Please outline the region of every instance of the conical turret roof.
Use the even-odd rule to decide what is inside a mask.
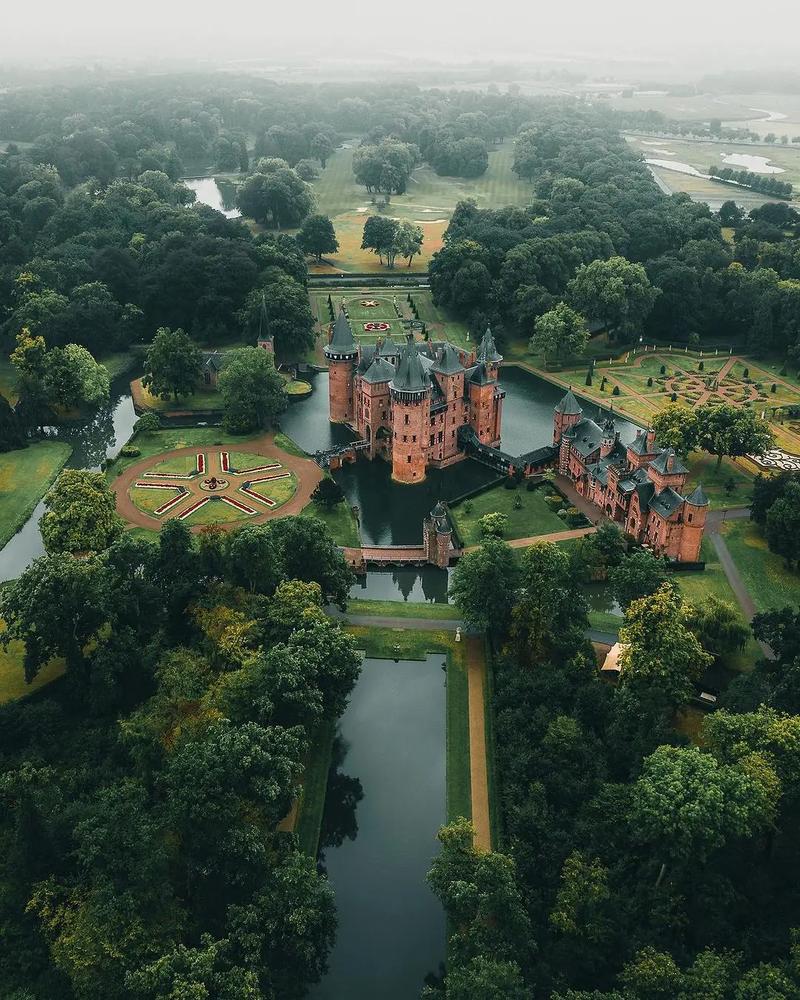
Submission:
[[[569,389],[566,394],[556,406],[554,411],[567,415],[582,414],[582,409],[579,404],[571,389]]]
[[[502,356],[498,353],[493,335],[488,325],[479,346],[478,359],[490,364],[494,363],[498,363],[503,360]]]
[[[330,343],[325,348],[325,353],[355,353],[357,348],[349,321],[343,310],[340,310],[335,323],[333,332]]]
[[[420,357],[412,334],[409,333],[406,344],[401,353],[396,373],[391,385],[392,390],[412,392],[428,390],[430,386],[430,379]]]
[[[689,504],[700,507],[709,505],[709,500],[703,489],[701,484],[698,484],[691,494],[686,499]]]
[[[438,373],[447,374],[457,374],[466,370],[461,362],[457,352],[450,343],[445,343],[441,358],[437,359],[432,366],[431,370]]]

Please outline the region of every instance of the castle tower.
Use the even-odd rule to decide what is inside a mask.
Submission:
[[[570,389],[554,409],[554,423],[553,444],[558,445],[565,431],[574,426],[581,420],[583,411],[574,395]]]
[[[447,568],[449,564],[452,533],[452,526],[446,505],[440,500],[423,523],[423,540],[427,562],[441,568]]]
[[[605,422],[603,426],[603,432],[600,449],[600,459],[608,457],[613,450],[617,440],[617,435],[615,425],[613,418],[609,417]]]
[[[355,363],[358,356],[358,347],[355,342],[349,322],[342,309],[336,320],[330,342],[324,347],[324,353],[329,363],[329,418],[332,422],[345,423],[352,423],[354,418],[353,380]]]
[[[431,387],[430,379],[421,360],[412,334],[408,334],[406,345],[402,350],[395,375],[390,384],[393,418],[392,461],[392,477],[400,483],[417,483],[424,480],[427,461],[429,434]]]
[[[696,562],[700,560],[702,539],[708,511],[709,501],[700,484],[694,490],[686,499],[678,555],[679,562]]]
[[[461,453],[458,444],[458,431],[464,422],[463,400],[464,392],[465,369],[457,352],[450,343],[445,343],[439,356],[431,367],[431,372],[436,379],[447,407],[435,417],[437,423],[431,429],[433,439],[431,443],[431,460],[448,461],[453,459]]]

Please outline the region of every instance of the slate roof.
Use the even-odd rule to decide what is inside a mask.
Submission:
[[[570,389],[556,406],[554,411],[569,415],[582,414],[582,409],[579,404],[571,389]]]
[[[482,338],[477,355],[478,360],[488,363],[497,363],[503,360],[502,356],[498,353],[494,339],[490,327],[488,326]]]
[[[468,379],[470,383],[481,385],[489,384],[492,381],[489,377],[484,362],[480,362],[469,370],[469,375]]]
[[[399,391],[423,391],[430,388],[430,378],[422,359],[419,354],[412,335],[409,335],[406,345],[402,350],[396,372],[392,382],[392,388]]]
[[[684,503],[684,499],[674,490],[670,487],[668,487],[652,497],[649,504],[650,509],[663,516],[668,517]]]
[[[580,421],[572,427],[574,439],[573,446],[578,453],[585,458],[600,447],[603,434],[602,428],[591,419],[585,419]]]
[[[708,498],[703,489],[701,484],[698,484],[690,495],[686,498],[687,502],[695,506],[707,506],[709,502]]]
[[[446,343],[442,351],[441,357],[434,362],[431,370],[435,372],[448,375],[457,374],[465,371],[465,367],[461,362],[458,354],[451,344]]]
[[[357,372],[362,375],[367,371],[376,355],[377,349],[375,345],[362,345],[360,349],[359,360]]]
[[[659,473],[664,475],[683,474],[688,473],[688,469],[682,463],[672,448],[665,448],[649,465]],[[667,469],[667,462],[670,457],[674,459],[671,471]]]
[[[395,369],[393,365],[383,358],[376,356],[363,375],[363,381],[374,384],[390,382],[395,374]]]
[[[647,433],[644,431],[639,431],[634,440],[627,447],[635,454],[641,456],[649,454],[647,446]],[[654,445],[654,450],[659,451],[658,446]]]
[[[400,345],[397,344],[392,340],[391,335],[387,335],[378,347],[377,351],[380,356],[385,358],[392,357],[399,357],[401,350]]]
[[[208,369],[218,372],[222,370],[227,360],[224,353],[215,350],[215,351],[203,353],[203,366]]]
[[[357,349],[350,324],[343,310],[340,310],[334,325],[334,328],[330,343],[326,346],[325,351],[329,350],[333,353],[354,353]]]

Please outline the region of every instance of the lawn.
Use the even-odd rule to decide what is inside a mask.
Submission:
[[[361,544],[357,522],[347,501],[336,505],[332,508],[327,508],[312,501],[301,511],[301,516],[310,516],[317,517],[326,524],[336,544],[343,547],[359,548]]]
[[[160,413],[174,412],[217,411],[222,411],[222,401],[219,392],[213,388],[203,388],[190,395],[180,396],[177,401],[172,398],[166,400],[149,392],[142,384],[140,379],[132,380],[131,387],[134,400],[139,408],[143,408]]]
[[[789,605],[800,606],[800,573],[786,569],[782,558],[770,552],[759,527],[754,523],[743,520],[731,520],[721,524],[721,531],[731,555],[756,606],[760,612]]]
[[[264,470],[258,474],[268,475],[277,474],[282,471],[281,467],[271,458],[260,454],[254,453],[235,451],[229,452],[229,467],[230,471],[242,475],[246,475],[249,471],[261,468],[268,465],[275,465],[275,469],[270,469]]]
[[[152,514],[161,506],[178,495],[177,492],[172,492],[167,490],[140,488],[133,486],[128,491],[130,498],[137,508],[148,514]]]
[[[385,617],[458,621],[460,617],[458,612],[454,606],[449,604],[430,602],[416,602],[362,599],[354,598],[349,601],[348,606],[349,613],[353,615],[371,615]]]
[[[274,442],[276,446],[288,454],[298,457],[308,457],[308,453],[298,445],[290,438],[281,432],[274,433]]]
[[[422,255],[414,258],[411,270],[426,271],[431,254],[440,248],[443,233],[457,202],[473,197],[481,208],[500,208],[510,205],[528,206],[532,197],[532,186],[513,174],[513,141],[509,140],[490,151],[488,171],[477,180],[437,176],[431,168],[423,163],[413,171],[406,194],[391,196],[386,215],[407,219],[421,226],[425,235]],[[364,222],[370,214],[377,214],[376,201],[384,196],[369,195],[363,186],[357,184],[352,169],[352,159],[358,143],[354,139],[335,152],[316,181],[312,182],[317,201],[317,210],[332,219],[340,245],[339,253],[324,258],[331,263],[320,268],[311,264],[311,270],[326,270],[391,273],[379,263],[377,256],[360,248]],[[405,263],[398,260],[396,270],[408,272]]]
[[[128,443],[140,450],[141,455],[133,457],[118,457],[107,467],[106,474],[109,479],[114,479],[130,465],[143,459],[164,452],[186,447],[193,447],[200,451],[207,445],[220,445],[226,442],[224,432],[219,427],[195,427],[191,428],[167,428],[152,432],[134,434]],[[191,461],[195,461],[194,456],[187,456]]]
[[[190,526],[201,525],[206,525],[239,521],[245,522],[254,515],[247,515],[233,507],[221,502],[218,498],[212,497],[210,502],[201,507],[185,518],[184,522]],[[242,498],[243,502],[247,502],[247,498]],[[258,505],[254,502],[251,506],[255,507]]]
[[[256,494],[273,500],[276,505],[269,510],[274,510],[288,502],[296,494],[297,482],[293,473],[287,478],[259,483],[251,483],[250,488]],[[246,503],[251,498],[243,497],[236,497]],[[280,470],[276,470],[275,474],[279,474]]]
[[[4,546],[15,533],[21,528],[56,478],[72,452],[71,446],[61,442],[45,441],[32,444],[25,448],[0,454],[0,547]]]
[[[508,515],[508,525],[503,537],[507,539],[522,538],[566,530],[569,526],[551,510],[545,502],[543,489],[529,491],[525,489],[509,490],[500,485],[477,496],[457,504],[451,508],[451,513],[462,540],[465,546],[479,544],[482,538],[479,525],[480,518],[488,513],[498,512]],[[521,501],[521,509],[515,509],[515,503]]]
[[[688,464],[690,472],[687,485],[687,489],[701,482],[710,502],[710,509],[718,509],[726,507],[744,506],[749,503],[752,489],[753,477],[742,464],[732,459],[725,458],[718,470],[716,457],[703,452],[698,452],[690,454]],[[727,486],[732,479],[736,487],[729,493]]]
[[[197,474],[197,458],[195,453],[190,455],[172,455],[156,465],[148,471],[154,473],[180,476]]]
[[[28,695],[52,681],[63,674],[65,667],[63,659],[55,657],[41,668],[34,679],[30,684],[26,683],[24,673],[24,643],[14,640],[6,647],[0,646],[0,704]]]
[[[447,764],[446,791],[448,821],[460,816],[471,818],[471,797],[469,747],[468,690],[464,645],[456,642],[450,631],[420,632],[409,629],[399,630],[349,625],[346,630],[356,637],[359,646],[368,656],[407,659],[423,659],[428,652],[447,652],[446,697],[447,731],[446,742]]]

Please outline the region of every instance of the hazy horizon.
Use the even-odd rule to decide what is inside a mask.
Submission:
[[[231,17],[215,3],[178,1],[166,4],[145,0],[123,12],[97,0],[75,0],[68,8],[54,0],[43,0],[33,18],[29,10],[15,8],[5,11],[0,46],[0,64],[31,69],[75,64],[166,63],[178,68],[192,63],[234,64],[258,59],[284,65],[339,62],[342,66],[390,61],[390,70],[418,70],[425,67],[413,62],[415,53],[438,64],[499,60],[545,64],[559,62],[645,70],[647,65],[668,75],[730,69],[794,69],[795,32],[800,26],[800,5],[787,0],[776,0],[758,38],[753,16],[743,16],[719,0],[699,4],[674,0],[661,16],[637,0],[612,0],[602,5],[581,0],[559,4],[544,10],[505,0],[486,5],[442,0],[435,5],[411,0],[390,14],[381,6],[361,0],[345,0],[332,4],[316,0],[277,11],[249,0],[237,4]]]

